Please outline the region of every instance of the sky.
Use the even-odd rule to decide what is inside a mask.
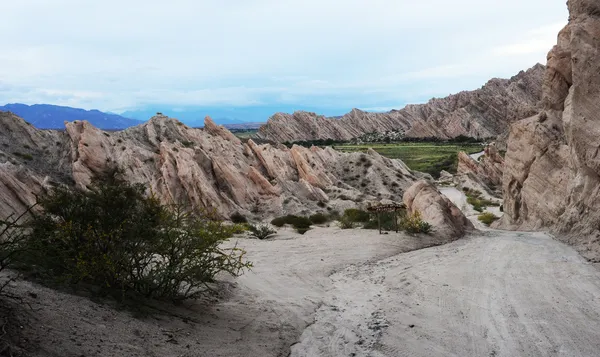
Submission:
[[[557,33],[567,22],[568,14],[565,0],[170,0],[21,0],[0,2],[0,103],[45,103],[121,113],[149,109],[183,111],[206,107],[240,108],[249,107],[296,108],[308,107],[341,114],[354,107],[376,111],[388,110],[461,91],[478,88],[492,77],[509,77],[540,62],[545,64],[546,54],[556,42]]]

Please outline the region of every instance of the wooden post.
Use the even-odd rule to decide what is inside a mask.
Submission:
[[[378,218],[378,222],[379,234],[382,234],[381,221],[381,212],[378,212],[377,214]]]
[[[396,232],[397,233],[399,232],[398,219],[397,210],[394,210],[393,215],[394,213],[394,216]]]

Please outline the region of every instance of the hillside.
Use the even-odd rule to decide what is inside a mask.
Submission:
[[[401,110],[394,110],[384,113],[370,113],[355,109],[340,118],[327,118],[314,113],[299,111],[292,114],[278,113],[274,115],[259,129],[258,137],[278,142],[290,142],[322,139],[349,140],[372,132],[402,131],[405,136],[416,138],[424,137],[451,138],[462,135],[479,138],[495,137],[506,131],[511,122],[534,114],[541,96],[542,80],[545,66],[538,64],[526,71],[522,71],[510,79],[492,79],[480,89],[462,92],[443,98],[431,100],[425,104],[407,106]]]
[[[132,126],[139,125],[141,121],[124,117],[116,114],[106,113],[96,110],[87,110],[69,107],[44,104],[27,105],[26,104],[8,104],[4,106],[0,106],[0,111],[9,111],[21,117],[39,129],[65,129],[64,121],[86,120],[96,127],[105,130],[111,130],[124,129]]]
[[[145,123],[125,130],[110,133],[99,129],[84,120],[67,123],[66,131],[39,130],[13,114],[0,112],[0,211],[4,216],[24,210],[26,206],[35,202],[34,194],[59,182],[84,187],[96,176],[115,165],[124,169],[128,180],[145,184],[165,203],[186,203],[199,208],[214,209],[223,219],[235,212],[257,218],[331,210],[339,211],[365,201],[385,199],[401,201],[403,193],[419,178],[402,161],[387,159],[371,150],[366,153],[342,153],[330,149],[259,145],[250,140],[244,143],[225,128],[216,125],[210,118],[206,118],[204,129],[194,129],[166,116],[155,116]]]

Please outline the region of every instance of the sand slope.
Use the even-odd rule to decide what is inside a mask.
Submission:
[[[303,333],[300,343],[293,347],[291,356],[556,356],[598,356],[600,349],[600,272],[576,253],[574,249],[543,234],[491,231],[443,246],[406,253],[379,262],[350,267],[332,276],[332,286],[328,298],[317,314],[316,322]]]
[[[373,231],[315,228],[303,236],[284,229],[275,240],[264,241],[237,239],[255,265],[254,270],[237,279],[226,279],[221,285],[223,292],[218,299],[194,302],[181,307],[162,305],[150,316],[140,317],[82,297],[59,292],[27,282],[12,284],[10,293],[23,297],[35,310],[21,313],[21,330],[28,340],[20,342],[34,356],[212,356],[329,356],[597,356],[600,349],[600,272],[569,247],[541,233],[486,231],[446,245],[415,250],[440,243],[431,237],[412,237],[401,234],[380,235]]]

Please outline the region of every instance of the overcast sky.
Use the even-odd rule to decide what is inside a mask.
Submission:
[[[0,2],[0,104],[16,102],[57,104],[119,112],[124,110],[164,105],[173,107],[202,106],[246,106],[253,105],[385,109],[479,87],[493,76],[508,77],[539,62],[545,63],[546,54],[556,42],[556,34],[566,23],[568,15],[564,0],[192,0],[9,0]]]

